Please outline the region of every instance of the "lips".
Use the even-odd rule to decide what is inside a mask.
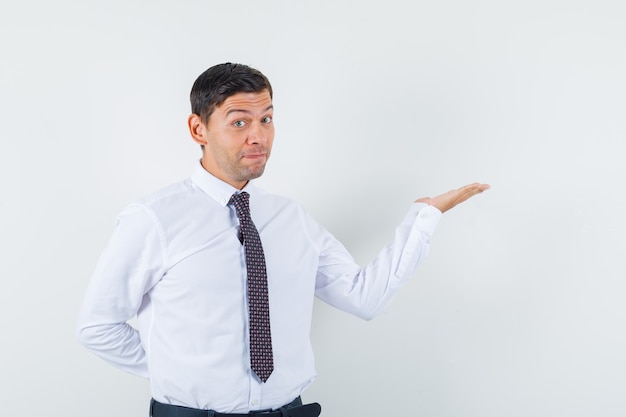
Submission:
[[[267,151],[261,150],[253,150],[255,151],[250,151],[242,154],[240,158],[249,159],[253,159],[266,158],[268,154]]]

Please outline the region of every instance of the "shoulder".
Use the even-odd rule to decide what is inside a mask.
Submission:
[[[285,195],[270,192],[257,186],[256,186],[247,190],[251,195],[251,205],[256,205],[266,210],[278,211],[285,210],[292,210],[304,213],[306,212],[302,204],[293,198]]]
[[[189,177],[187,179],[168,185],[158,190],[148,194],[135,201],[135,204],[143,205],[147,207],[153,207],[173,201],[193,192],[194,185]]]
[[[257,216],[263,222],[273,223],[293,232],[297,230],[303,231],[306,235],[316,234],[319,230],[323,229],[319,224],[311,215],[302,203],[291,197],[262,190],[257,188],[251,195],[250,205],[253,216]]]
[[[127,205],[121,213],[119,217],[127,217],[132,215],[141,217],[144,216],[150,217],[155,220],[172,211],[179,211],[181,207],[190,205],[190,199],[197,193],[195,189],[196,188],[191,180],[187,179],[165,186],[160,189],[145,195],[142,197]]]

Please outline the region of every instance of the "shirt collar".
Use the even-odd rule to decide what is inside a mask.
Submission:
[[[250,180],[244,188],[240,190],[221,180],[205,170],[200,161],[198,162],[190,179],[203,191],[223,207],[227,205],[232,195],[238,192],[245,191],[252,195],[256,192],[256,188]]]

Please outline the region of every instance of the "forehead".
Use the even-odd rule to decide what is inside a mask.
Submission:
[[[245,92],[237,93],[226,98],[222,104],[216,108],[217,110],[226,114],[238,111],[253,112],[263,112],[272,109],[272,99],[267,89],[260,92]]]

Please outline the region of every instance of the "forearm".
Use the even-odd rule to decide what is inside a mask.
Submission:
[[[139,332],[127,323],[106,324],[106,323],[95,324],[79,323],[79,327],[77,333],[78,338],[81,344],[106,361],[123,370],[142,377],[148,377],[148,371],[146,355],[141,342]]]
[[[384,247],[374,259],[362,268],[357,265],[341,245],[333,245],[323,258],[316,293],[319,298],[340,309],[365,319],[371,319],[381,312],[389,303],[397,291],[415,272],[417,268],[427,256],[430,245],[430,239],[441,217],[441,212],[435,208],[420,204],[413,205],[404,220],[396,229],[394,240]]]
[[[78,320],[77,336],[80,342],[100,357],[121,369],[137,375],[148,377],[148,372],[146,354],[138,331],[127,323],[137,315],[146,292],[155,285],[163,274],[163,245],[159,228],[150,212],[141,205],[130,205],[118,218],[115,231],[109,243],[101,255],[85,295]]]

